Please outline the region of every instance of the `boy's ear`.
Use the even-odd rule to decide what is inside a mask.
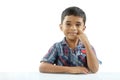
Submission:
[[[83,31],[85,31],[86,27],[87,26],[84,26]]]
[[[60,29],[62,32],[62,24],[59,24]]]

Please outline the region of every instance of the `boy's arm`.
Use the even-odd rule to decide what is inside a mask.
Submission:
[[[40,65],[39,70],[40,72],[47,73],[73,73],[71,74],[84,73],[85,74],[89,72],[87,68],[83,67],[73,67],[63,66],[59,66],[48,63],[42,62]]]
[[[80,37],[80,39],[83,43],[86,49],[86,51],[87,63],[89,70],[90,68],[90,71],[94,73],[98,71],[99,67],[98,59],[97,58],[93,50],[92,49],[90,44],[88,40],[86,35],[81,31],[80,34],[79,39]]]

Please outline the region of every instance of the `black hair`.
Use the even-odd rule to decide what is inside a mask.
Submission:
[[[84,19],[83,20],[83,21],[85,25],[86,19],[86,15],[84,11],[78,7],[72,6],[74,7],[69,7],[65,9],[62,13],[61,18],[61,23],[62,23],[66,15],[67,16],[74,15],[75,16],[79,16]]]

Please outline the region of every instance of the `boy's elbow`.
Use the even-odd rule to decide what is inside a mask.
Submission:
[[[44,68],[42,64],[40,64],[39,67],[39,72],[44,72]]]
[[[39,66],[39,72],[41,72],[41,63]]]
[[[52,65],[47,63],[42,62],[39,67],[39,72],[40,72],[44,73],[49,72],[50,68],[49,70],[49,65]]]
[[[97,73],[98,71],[98,69],[94,70],[92,70],[92,73]]]
[[[93,73],[97,73],[99,69],[99,67],[94,67],[96,68],[92,68],[91,71]]]

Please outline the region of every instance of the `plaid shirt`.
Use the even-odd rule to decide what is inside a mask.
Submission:
[[[86,52],[84,45],[79,41],[78,45],[77,46],[74,50],[69,47],[65,39],[65,37],[61,42],[55,43],[49,50],[47,54],[43,57],[42,62],[46,62],[62,66],[82,66],[87,67]],[[94,48],[92,47],[91,47],[93,50],[95,52]]]

